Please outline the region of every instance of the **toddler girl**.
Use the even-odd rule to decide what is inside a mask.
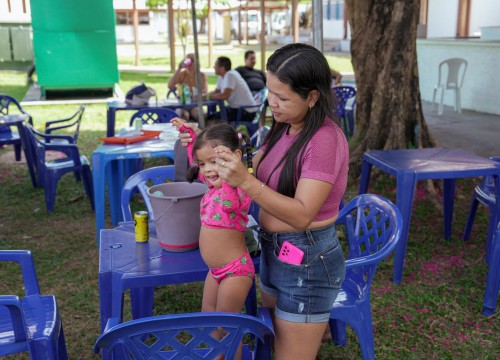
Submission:
[[[198,178],[209,186],[208,190],[201,200],[200,208],[201,226],[199,242],[201,255],[210,270],[205,281],[202,306],[202,311],[211,312],[240,312],[253,282],[255,274],[254,265],[245,243],[245,232],[248,219],[248,212],[251,202],[250,197],[240,189],[230,186],[219,177],[219,172],[226,164],[218,159],[214,149],[217,145],[223,145],[227,147],[241,159],[242,155],[241,146],[242,139],[245,138],[247,153],[247,163],[251,172],[252,163],[251,158],[252,154],[250,141],[246,135],[239,134],[234,128],[227,124],[219,124],[206,128],[197,137],[191,129],[183,125],[180,120],[176,119],[171,122],[182,132],[189,131],[192,139],[187,148],[189,160],[192,166],[188,172],[187,179],[190,183]]]

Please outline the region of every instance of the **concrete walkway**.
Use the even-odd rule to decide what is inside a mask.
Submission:
[[[433,112],[431,109],[431,102],[422,102],[424,115],[427,123],[435,139],[441,147],[462,149],[485,157],[496,156],[500,156],[500,115],[481,113],[464,109],[461,114],[456,113],[452,107],[445,106],[443,115],[437,115],[437,103]]]

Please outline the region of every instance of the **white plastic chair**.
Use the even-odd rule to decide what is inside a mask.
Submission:
[[[461,114],[461,88],[463,84],[464,78],[468,63],[465,59],[459,58],[451,58],[440,62],[439,67],[438,83],[434,88],[432,110],[434,109],[435,100],[437,91],[441,89],[441,97],[437,115],[443,115],[443,103],[445,90],[455,90],[455,106],[454,110]],[[444,82],[445,76],[447,72],[446,82]],[[444,68],[446,65],[446,72]]]

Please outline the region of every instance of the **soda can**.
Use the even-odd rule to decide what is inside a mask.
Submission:
[[[141,243],[146,242],[149,240],[148,217],[148,212],[146,211],[139,211],[134,213],[135,233],[135,241]]]

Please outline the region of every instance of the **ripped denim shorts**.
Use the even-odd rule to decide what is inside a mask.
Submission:
[[[260,283],[261,291],[276,298],[276,306],[275,313],[278,318],[293,322],[327,322],[333,305],[345,276],[345,259],[336,233],[335,224],[320,229],[308,230],[301,232],[271,233],[262,228],[259,229],[259,237],[262,248],[260,264]],[[301,265],[290,264],[278,259],[279,252],[284,241],[288,241],[304,252],[304,256]]]

